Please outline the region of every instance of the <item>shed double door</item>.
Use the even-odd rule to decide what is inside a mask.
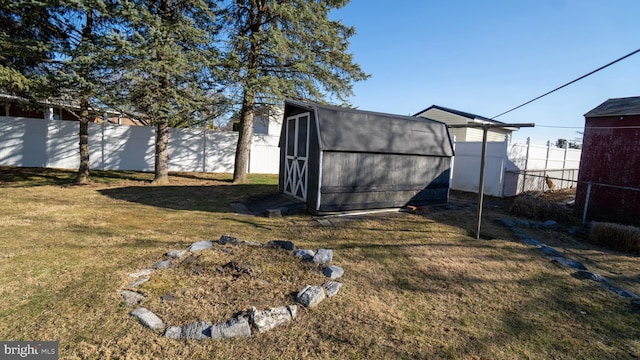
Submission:
[[[286,160],[284,182],[284,192],[305,202],[307,197],[308,173],[308,163],[309,125],[310,113],[304,113],[297,115],[288,117],[286,123]]]

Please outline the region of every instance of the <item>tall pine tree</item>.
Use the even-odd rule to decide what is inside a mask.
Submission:
[[[364,80],[368,77],[353,60],[353,56],[348,51],[349,39],[354,33],[354,28],[346,26],[339,21],[329,19],[329,12],[343,6],[349,1],[341,0],[234,0],[225,2],[225,33],[229,36],[229,46],[225,51],[226,68],[230,73],[230,77],[240,89],[241,97],[239,137],[235,159],[234,182],[245,182],[246,178],[256,107],[265,104],[281,103],[285,97],[322,102],[334,99],[345,104],[352,93],[353,82]]]
[[[122,67],[123,71],[114,77],[116,100],[134,111],[145,114],[156,125],[155,184],[168,184],[168,136],[170,126],[189,126],[194,119],[201,119],[211,110],[212,104],[216,100],[213,90],[216,84],[217,77],[213,69],[217,58],[215,39],[217,32],[215,15],[217,0],[133,0],[127,8],[122,4],[121,13],[126,20],[116,32],[116,39],[118,54],[115,59]]]

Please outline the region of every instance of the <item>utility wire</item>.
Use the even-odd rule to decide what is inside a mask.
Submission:
[[[612,65],[639,52],[640,52],[640,48],[634,51],[609,63],[578,78],[537,97],[522,104],[504,112],[497,115],[491,118],[492,120],[498,117],[506,114],[522,107],[563,88],[591,75]]]

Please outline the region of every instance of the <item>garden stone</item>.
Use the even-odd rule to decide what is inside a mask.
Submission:
[[[237,317],[232,319],[225,322],[221,322],[216,324],[211,327],[210,333],[212,338],[225,338],[242,337],[246,337],[251,336],[251,329],[249,323],[247,319],[243,317]]]
[[[154,270],[152,269],[150,269],[146,268],[148,269],[143,269],[135,273],[133,273],[129,274],[129,277],[136,278],[137,278],[150,275],[152,274]]]
[[[166,294],[161,296],[161,299],[163,303],[166,302],[174,302],[179,300],[181,299],[171,294]]]
[[[340,278],[344,274],[344,270],[340,267],[338,266],[332,265],[327,267],[326,267],[323,272],[324,275],[329,278],[334,279]]]
[[[562,257],[552,257],[552,261],[556,262],[565,267],[567,267],[579,270],[587,270],[587,268],[581,263],[577,261],[570,259]]]
[[[299,249],[294,251],[294,256],[300,257],[303,260],[312,260],[315,254],[316,253],[312,250],[303,250]]]
[[[525,244],[533,246],[540,248],[540,247],[544,246],[544,244],[530,237],[527,237],[522,240]]]
[[[293,319],[291,312],[287,306],[281,306],[283,307],[272,308],[262,311],[258,311],[254,306],[250,311],[250,320],[253,326],[261,333],[275,328],[274,327],[288,323]]]
[[[194,243],[190,246],[189,251],[193,253],[193,252],[212,248],[213,244],[211,241],[202,240],[204,241],[199,241]]]
[[[130,288],[136,288],[142,284],[145,283],[150,280],[150,277],[142,277],[138,279],[132,283],[127,286]]]
[[[539,249],[545,255],[551,257],[562,257],[562,254],[553,248],[546,245],[542,245]]]
[[[249,246],[262,246],[262,244],[257,242],[244,240],[243,242],[242,240],[242,244]]]
[[[181,334],[181,339],[190,339],[201,340],[211,338],[211,333],[212,323],[204,321],[197,322],[191,323],[182,327]]]
[[[343,283],[332,281],[328,281],[322,285],[326,292],[327,297],[331,298],[332,297],[338,293],[340,289],[343,285]]]
[[[172,260],[164,260],[162,261],[156,262],[153,267],[155,269],[165,269],[169,268],[172,262],[170,261]]]
[[[286,240],[272,240],[267,243],[267,246],[278,248],[290,251],[295,249],[295,246],[293,242]]]
[[[516,225],[517,224],[513,221],[505,218],[506,219],[499,219],[498,222],[501,225],[507,228],[511,229],[515,227]]]
[[[299,302],[303,305],[308,308],[312,308],[318,305],[325,297],[325,293],[323,288],[318,286],[310,286],[308,285],[304,288],[298,293],[296,298],[298,302]]]
[[[187,250],[173,250],[166,253],[166,256],[177,259],[182,257],[183,256],[187,253]]]
[[[181,337],[182,332],[182,328],[177,326],[169,326],[165,331],[163,336],[166,338],[175,339],[180,339]]]
[[[605,283],[609,281],[604,277],[596,273],[591,272],[591,271],[584,270],[580,270],[572,274],[572,276],[578,279],[587,279],[595,281]]]
[[[313,262],[317,264],[321,264],[330,263],[332,260],[333,254],[333,250],[327,249],[318,249],[316,253],[313,258]]]
[[[222,235],[218,241],[218,242],[220,245],[224,245],[228,243],[233,244],[231,245],[236,245],[240,244],[240,239],[230,235]]]
[[[297,317],[297,312],[298,306],[294,304],[290,304],[292,305],[288,305],[287,308],[289,311],[291,315],[292,320],[295,320]]]
[[[625,298],[638,299],[640,299],[640,297],[637,295],[626,290],[617,288],[612,286],[605,283],[601,285],[606,289],[611,291]]]
[[[135,305],[141,302],[144,298],[144,296],[140,293],[127,290],[125,290],[121,292],[121,296],[122,296],[126,304],[126,305],[130,306]]]
[[[130,314],[138,319],[144,326],[149,328],[153,330],[159,330],[164,328],[164,324],[162,320],[156,315],[147,309],[142,307],[133,310]]]

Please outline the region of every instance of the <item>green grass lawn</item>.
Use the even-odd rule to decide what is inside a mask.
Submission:
[[[493,240],[476,240],[470,235],[475,227],[474,209],[437,210],[425,215],[389,213],[356,218],[334,218],[331,226],[322,226],[308,215],[267,218],[235,214],[229,204],[258,194],[277,191],[277,176],[250,175],[248,184],[232,185],[230,174],[172,173],[170,186],[151,186],[152,173],[92,171],[92,185],[72,186],[74,172],[60,170],[0,168],[0,340],[59,340],[61,359],[243,359],[247,358],[396,359],[466,358],[475,359],[611,359],[637,358],[640,353],[640,313],[625,299],[601,288],[596,282],[571,278],[572,271],[557,265],[492,221],[507,215],[502,207],[487,209],[484,230]],[[290,239],[300,248],[330,248],[335,251],[334,263],[344,268],[342,292],[311,310],[300,309],[297,321],[248,338],[201,341],[181,341],[166,339],[137,323],[119,293],[131,280],[128,274],[152,265],[168,250],[185,248],[198,240],[217,240],[223,233],[262,243],[275,239]],[[263,310],[271,302],[292,302],[291,289],[300,289],[315,277],[316,268],[300,266],[293,257],[282,253],[268,253],[265,261],[259,251],[237,251],[225,258],[206,258],[211,263],[233,260],[257,264],[264,270],[261,284],[268,283],[265,292],[246,290],[251,281],[229,280],[222,284],[184,271],[161,277],[140,288],[149,296],[142,305],[156,308],[173,322],[204,320],[216,322],[253,305]],[[561,231],[541,230],[532,234],[609,278],[614,284],[640,294],[640,260],[635,256],[604,250],[585,244]],[[160,309],[159,293],[183,290],[183,300],[170,308]]]

